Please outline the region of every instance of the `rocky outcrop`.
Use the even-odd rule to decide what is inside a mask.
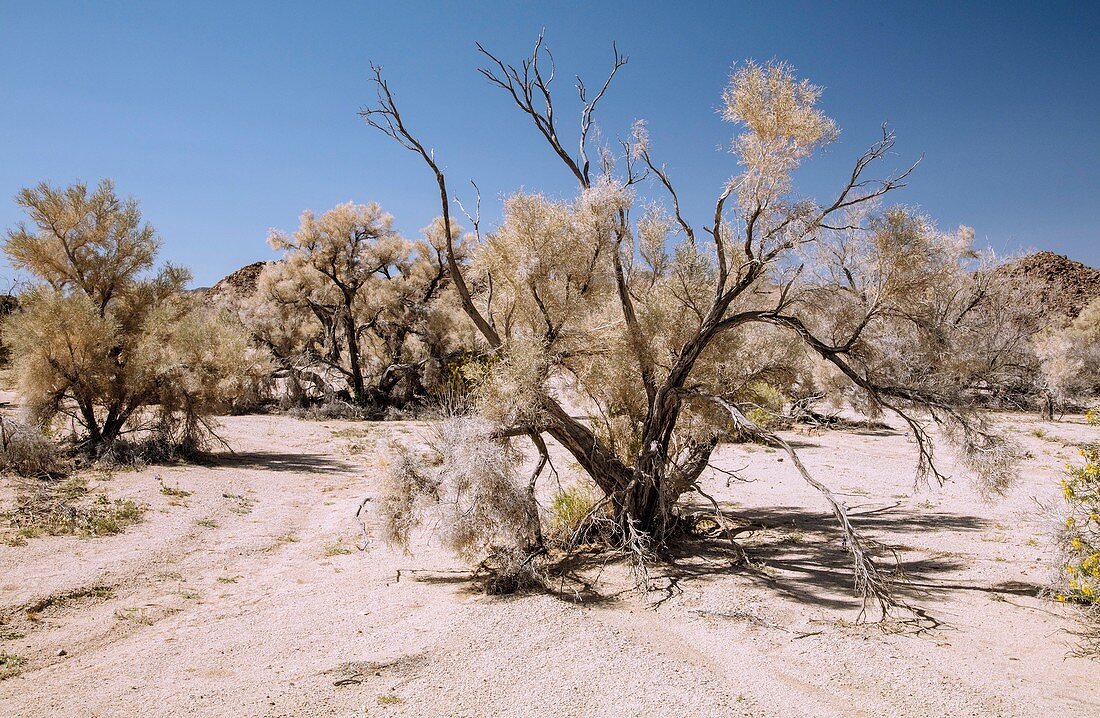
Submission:
[[[203,292],[204,298],[208,301],[215,301],[232,296],[238,298],[250,296],[255,292],[259,275],[270,262],[266,261],[258,261],[241,268],[221,279],[212,287]]]
[[[1049,251],[1042,251],[1024,257],[1003,267],[1004,274],[1016,281],[1026,282],[1041,294],[1045,311],[1051,314],[1059,314],[1070,319],[1075,318],[1087,304],[1100,297],[1100,270],[1096,269]]]

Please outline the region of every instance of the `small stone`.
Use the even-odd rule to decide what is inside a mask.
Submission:
[[[62,657],[67,655],[67,651],[64,649],[58,649],[55,656]]]

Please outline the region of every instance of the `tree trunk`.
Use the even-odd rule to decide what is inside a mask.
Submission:
[[[1044,392],[1040,400],[1040,415],[1042,420],[1047,421],[1053,421],[1055,412],[1055,404],[1053,396],[1048,392]]]
[[[85,429],[88,433],[88,444],[90,448],[95,449],[101,442],[101,432],[99,424],[95,414],[94,407],[91,402],[77,398],[77,403],[80,410],[83,424]]]
[[[121,433],[125,420],[120,418],[114,418],[104,422],[100,438],[101,445],[108,446],[118,439]]]
[[[365,404],[368,398],[365,387],[360,358],[357,330],[351,308],[353,298],[347,295],[342,320],[344,324],[348,349],[349,371],[349,388],[353,402],[359,405]]]

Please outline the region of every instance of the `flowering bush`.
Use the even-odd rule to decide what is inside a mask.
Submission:
[[[1059,563],[1061,592],[1057,595],[1060,601],[1070,601],[1092,605],[1100,605],[1100,445],[1095,444],[1080,449],[1084,462],[1083,466],[1068,466],[1068,475],[1062,482],[1063,495],[1068,505],[1068,512],[1059,537],[1060,559]],[[1096,411],[1090,411],[1087,418],[1091,425],[1099,421]]]

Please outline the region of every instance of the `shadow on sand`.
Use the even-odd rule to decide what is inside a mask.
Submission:
[[[207,458],[203,463],[208,466],[217,468],[248,469],[278,472],[333,474],[355,471],[359,467],[323,454],[316,454],[258,451],[215,454]]]
[[[855,592],[851,557],[833,514],[796,507],[756,507],[722,513],[732,530],[716,537],[684,536],[647,569],[656,589],[651,596],[655,606],[696,584],[731,576],[744,577],[783,598],[801,604],[843,611],[858,609],[862,603]],[[885,541],[875,554],[882,571],[895,580],[894,595],[909,605],[929,608],[953,593],[975,591],[1002,595],[1037,596],[1044,588],[1039,584],[1017,581],[995,583],[962,581],[957,573],[970,566],[974,559],[965,552],[968,539],[960,535],[961,552],[946,552],[909,545],[889,546],[890,541],[920,540],[936,533],[974,534],[993,527],[994,522],[980,516],[906,509],[893,504],[876,509],[851,511],[852,521],[865,538]],[[555,563],[550,573],[559,578],[552,582],[551,593],[564,600],[598,604],[612,601],[634,589],[603,583],[598,578],[603,568],[623,560],[604,551],[577,552]],[[688,508],[711,513],[711,507],[698,506]]]
[[[852,559],[832,514],[795,507],[767,507],[723,512],[724,519],[733,525],[737,547],[726,538],[688,538],[673,548],[659,572],[678,584],[688,581],[707,581],[728,573],[747,576],[785,598],[799,603],[837,609],[849,609],[861,603],[854,591]],[[998,584],[961,582],[955,573],[968,567],[973,559],[966,552],[967,538],[960,537],[961,552],[948,552],[903,545],[890,546],[890,541],[919,540],[934,533],[976,533],[993,527],[994,522],[980,516],[908,509],[889,505],[875,510],[851,511],[852,522],[864,536],[885,542],[876,553],[876,560],[886,573],[896,580],[895,594],[907,603],[929,605],[958,590],[1036,596],[1044,587],[1033,583],[1009,581]]]

